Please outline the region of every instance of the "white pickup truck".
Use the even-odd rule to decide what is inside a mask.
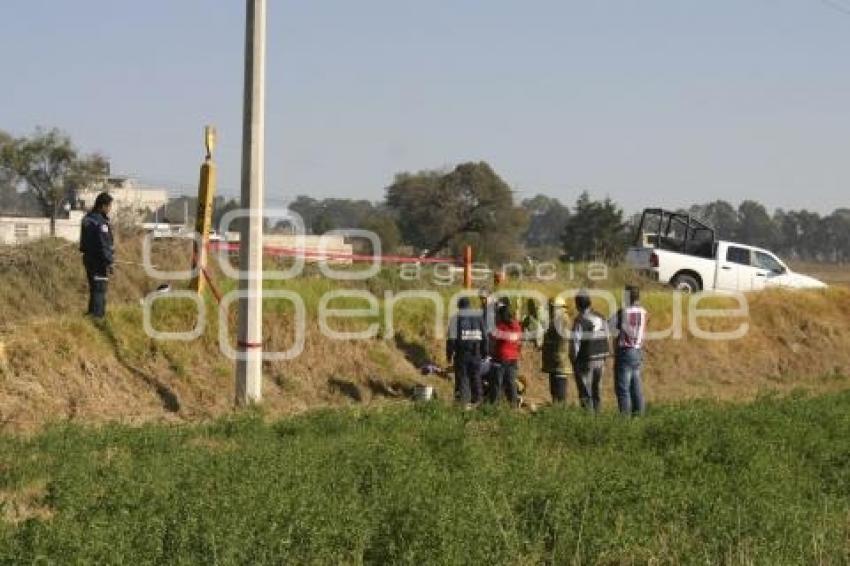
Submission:
[[[646,209],[642,216],[635,244],[627,253],[626,260],[631,267],[662,283],[686,292],[709,291],[756,291],[771,287],[802,288],[826,288],[824,283],[812,277],[793,272],[774,254],[764,249],[742,244],[715,240],[713,229],[693,217],[660,209]]]

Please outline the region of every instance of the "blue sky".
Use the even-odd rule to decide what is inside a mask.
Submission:
[[[299,194],[379,199],[397,171],[446,167],[465,160],[487,160],[522,197],[541,192],[572,202],[583,188],[598,196],[609,195],[632,211],[647,205],[679,206],[700,200],[755,198],[771,206],[826,211],[850,204],[850,0],[419,0],[269,0],[266,187],[271,206]],[[244,4],[241,0],[76,0],[4,0],[0,5],[0,128],[23,135],[38,125],[62,127],[85,149],[107,152],[115,170],[190,190],[197,182],[203,124],[216,123],[220,137],[218,156],[223,193],[237,194],[239,182]]]

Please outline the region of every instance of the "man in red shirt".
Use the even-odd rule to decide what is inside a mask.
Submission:
[[[518,362],[521,347],[522,331],[519,321],[514,317],[509,304],[501,304],[497,311],[495,331],[492,336],[493,357],[498,366],[490,385],[490,402],[497,403],[504,388],[511,404],[515,408],[519,406],[519,399],[516,382],[517,378]]]

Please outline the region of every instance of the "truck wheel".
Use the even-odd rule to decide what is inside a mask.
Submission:
[[[675,276],[671,283],[674,289],[690,294],[700,291],[700,286],[697,280],[693,276],[685,274],[682,274]]]

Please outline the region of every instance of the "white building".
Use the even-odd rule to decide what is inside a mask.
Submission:
[[[21,244],[50,235],[50,219],[46,217],[26,217],[0,216],[0,244],[9,245]],[[55,227],[56,236],[74,242],[79,242],[81,227],[84,211],[71,210],[67,219],[57,219]]]
[[[306,263],[324,262],[328,263],[347,264],[352,264],[353,245],[346,242],[344,236],[334,235],[305,235],[299,236],[291,235],[267,234],[263,236],[264,250],[267,255],[280,257],[303,256]],[[237,232],[236,241],[240,240]]]
[[[111,217],[116,220],[137,223],[141,223],[148,214],[166,205],[168,201],[168,190],[160,188],[145,187],[139,184],[134,179],[126,177],[108,177],[107,179],[77,193],[77,207],[85,211],[92,207],[98,194],[104,191],[108,192],[113,198]]]

